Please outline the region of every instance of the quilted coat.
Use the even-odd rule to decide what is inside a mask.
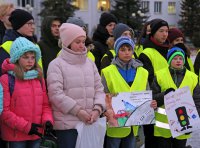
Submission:
[[[76,116],[80,109],[83,109],[90,112],[97,106],[101,106],[105,109],[105,95],[103,89],[103,85],[102,85],[100,76],[96,67],[95,63],[90,60],[86,57],[86,50],[83,52],[75,52],[70,49],[66,48],[61,50],[61,54],[55,59],[51,62],[48,68],[47,75],[47,81],[49,98],[52,105],[54,120],[55,120],[54,129],[59,130],[73,129],[76,125],[81,120]]]

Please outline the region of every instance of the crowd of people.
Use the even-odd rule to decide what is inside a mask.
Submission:
[[[52,132],[57,138],[57,142],[58,148],[75,148],[78,133],[75,127],[80,122],[87,124],[92,124],[102,117],[106,117],[108,125],[113,124],[114,113],[106,105],[106,94],[114,94],[122,92],[128,92],[152,90],[152,97],[151,106],[155,111],[155,124],[143,125],[144,141],[145,148],[185,148],[187,139],[191,137],[191,133],[184,134],[175,138],[173,138],[169,128],[163,125],[169,125],[166,114],[159,110],[165,110],[164,99],[165,95],[176,90],[176,89],[188,86],[193,97],[194,102],[199,114],[200,112],[200,88],[199,83],[200,73],[200,51],[198,54],[194,66],[190,58],[190,49],[184,44],[185,38],[183,33],[179,28],[173,27],[170,28],[167,21],[159,18],[151,20],[145,23],[139,37],[135,37],[134,29],[121,22],[112,14],[108,12],[103,12],[100,17],[98,25],[91,38],[88,36],[86,24],[81,18],[71,16],[64,22],[57,16],[48,16],[43,19],[41,27],[41,37],[39,40],[34,32],[35,28],[33,16],[27,11],[20,9],[15,9],[14,5],[9,3],[0,4],[0,18],[1,24],[0,45],[0,138],[1,140],[0,147],[18,148],[40,148],[41,138],[46,131]],[[108,126],[106,130],[105,140],[103,146],[105,148],[136,148],[139,126],[124,127],[112,127]]]

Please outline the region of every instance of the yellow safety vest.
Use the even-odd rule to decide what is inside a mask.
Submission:
[[[148,71],[143,68],[144,67],[139,67],[137,68],[137,72],[133,83],[131,87],[128,85],[119,72],[116,66],[114,65],[110,65],[102,70],[102,74],[103,74],[106,80],[109,91],[111,93],[116,94],[114,93],[125,92],[142,91],[146,90],[146,88],[148,80]],[[131,131],[131,127],[118,128],[112,127],[114,128],[108,128],[107,131],[107,135],[110,137],[122,138],[127,136],[129,135]],[[138,126],[133,126],[133,131],[135,136],[137,136],[138,132]]]
[[[143,45],[140,45],[139,49],[138,46],[139,45],[136,45],[134,51],[136,54],[138,58],[139,56],[143,51]]]
[[[187,59],[190,69],[190,71],[194,72],[194,68],[193,63],[191,59],[187,57]]]
[[[154,69],[154,75],[155,73],[155,72],[161,69],[169,66],[166,59],[155,49],[153,48],[145,48],[142,53],[143,53],[149,58],[152,63],[152,65]]]
[[[10,51],[13,41],[7,41],[5,42],[0,46],[10,55]],[[41,67],[42,68],[43,67],[42,63],[42,59],[40,58],[38,62],[38,63]],[[35,45],[39,47],[37,44]]]
[[[87,57],[93,61],[94,62],[95,62],[95,58],[93,54],[89,51],[87,53]]]
[[[172,136],[171,133],[165,109],[165,108],[164,104],[163,106],[157,108],[157,112],[155,112],[155,118],[156,122],[154,128],[154,135],[160,137],[169,138]],[[161,88],[161,93],[169,88],[172,88],[177,89],[176,85],[173,80],[170,73],[168,68],[165,68],[157,72],[156,73],[157,81],[159,85]],[[197,75],[192,72],[188,70],[186,70],[186,72],[182,82],[180,86],[178,87],[181,88],[187,86],[189,86],[191,94],[193,94],[193,91],[196,86],[198,82],[198,78]],[[186,139],[192,137],[189,135],[185,135],[186,134],[176,137],[176,139]],[[167,78],[167,82],[166,80]]]

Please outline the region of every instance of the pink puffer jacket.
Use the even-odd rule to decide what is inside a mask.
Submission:
[[[3,87],[4,94],[3,105],[3,111],[1,117],[1,133],[2,139],[3,139],[7,141],[15,141],[34,140],[39,138],[38,136],[34,135],[28,135],[29,132],[31,128],[31,123],[35,123],[44,125],[45,122],[49,120],[52,124],[53,122],[52,111],[50,106],[46,92],[44,78],[42,84],[39,79],[21,80],[17,80],[19,79],[15,78],[15,85],[12,97],[10,97],[10,93],[8,83],[8,75],[4,74],[1,78],[0,80]],[[9,68],[9,65],[5,66],[6,65],[3,66]],[[42,127],[39,132],[43,131]],[[11,66],[13,66],[12,63]]]
[[[73,129],[80,120],[78,119],[77,114],[81,108],[89,112],[97,106],[101,106],[105,109],[105,94],[103,90],[103,86],[101,83],[101,78],[96,67],[94,63],[86,57],[86,52],[82,53],[78,52],[74,52],[69,49],[61,50],[61,54],[49,64],[47,75],[48,92],[50,101],[52,104],[54,120],[55,120],[54,128],[58,130]]]

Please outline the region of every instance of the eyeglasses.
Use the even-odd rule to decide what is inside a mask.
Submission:
[[[27,22],[26,24],[30,27],[34,26],[36,24],[33,22]]]

